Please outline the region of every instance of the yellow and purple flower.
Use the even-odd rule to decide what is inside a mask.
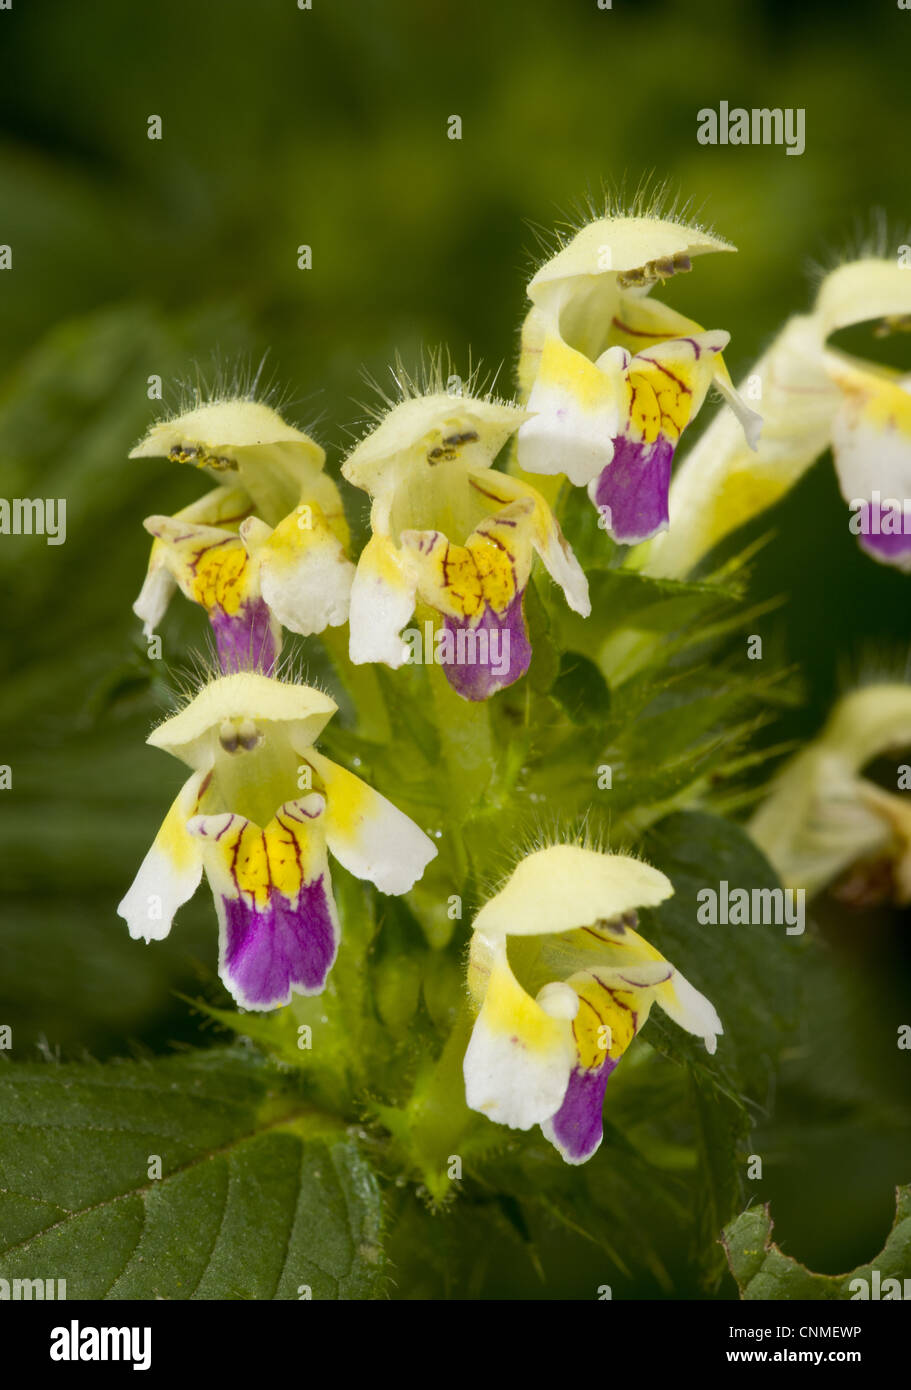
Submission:
[[[652,296],[652,287],[691,269],[693,258],[713,251],[732,251],[736,248],[697,227],[655,216],[604,216],[584,225],[536,274],[527,287],[532,306],[523,325],[519,377],[529,416],[518,433],[518,462],[525,473],[564,474],[572,484],[586,487],[610,534],[620,543],[639,543],[667,527],[671,465],[679,438],[701,407],[712,384],[727,398],[754,448],[761,422],[734,391],[721,355],[730,338],[724,330],[707,331]]]
[[[127,921],[131,936],[149,941],[167,936],[177,909],[193,895],[205,870],[214,897],[219,921],[219,974],[240,1006],[262,1011],[288,1003],[293,993],[319,994],[335,959],[340,935],[329,872],[327,849],[350,872],[392,895],[408,892],[437,851],[429,837],[395,806],[353,774],[319,753],[313,746],[337,705],[319,690],[250,672],[223,676],[209,683],[187,706],[156,729],[147,742],[174,755],[192,769],[117,912]]]
[[[221,481],[215,489],[173,517],[151,516],[144,524],[154,538],[147,579],[134,608],[149,636],[159,624],[175,587],[205,609],[211,623],[222,668],[226,673],[250,669],[273,670],[280,651],[282,626],[306,636],[346,622],[354,567],[347,558],[348,530],[337,485],[323,472],[324,452],[311,438],[284,422],[270,407],[248,399],[213,402],[154,426],[130,457],[166,456],[177,461],[190,463]]]
[[[440,617],[452,639],[453,658],[442,663],[451,686],[468,700],[482,700],[524,675],[532,655],[522,606],[535,551],[576,612],[590,613],[587,582],[548,505],[535,488],[490,466],[497,454],[525,417],[520,408],[486,397],[437,389],[424,394],[405,395],[351,453],[341,469],[345,478],[371,495],[371,538],[360,557],[351,593],[350,656],[354,663],[377,661],[396,668],[406,661],[410,648],[400,634],[420,603]]]
[[[761,403],[764,426],[757,453],[750,456],[730,420],[718,415],[676,472],[670,494],[671,530],[643,547],[632,562],[654,577],[686,577],[722,538],[781,499],[828,448],[832,450],[839,486],[853,513],[849,527],[874,559],[911,571],[911,376],[847,354],[829,343],[837,332],[863,324],[876,324],[880,336],[911,322],[911,271],[894,259],[870,255],[837,267],[821,281],[812,312],[791,318],[747,376],[744,389]]]
[[[670,880],[649,865],[629,857],[598,852],[569,844],[557,844],[523,858],[502,890],[486,903],[473,922],[468,977],[470,994],[478,1013],[464,1062],[467,1104],[496,1122],[525,1131],[537,1123],[569,1164],[583,1163],[597,1150],[602,1138],[602,1110],[607,1082],[629,1045],[646,1022],[654,1002],[687,1031],[703,1038],[711,1054],[723,1029],[714,1007],[653,947],[636,932],[638,909],[657,906],[674,892]]]

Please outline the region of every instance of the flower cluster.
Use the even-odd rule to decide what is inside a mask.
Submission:
[[[582,621],[591,614],[588,580],[555,514],[572,487],[585,487],[612,541],[635,547],[619,563],[663,575],[687,574],[723,535],[775,500],[830,443],[846,498],[911,487],[911,393],[908,378],[848,357],[828,342],[835,331],[865,319],[893,320],[911,314],[911,279],[876,257],[844,266],[825,280],[812,313],[790,321],[738,394],[723,361],[730,333],[704,327],[663,303],[663,287],[705,255],[735,248],[695,225],[639,212],[595,218],[564,241],[531,279],[521,341],[518,400],[506,400],[438,372],[420,389],[408,381],[341,464],[340,477],[370,499],[370,537],[355,556],[338,483],[326,470],[324,449],[267,405],[252,399],[216,399],[154,425],[131,457],[159,456],[203,470],[215,486],[175,515],[145,519],[154,544],[135,611],[152,634],[176,590],[206,611],[220,670],[148,739],[191,770],[119,909],[134,938],[161,940],[206,873],[218,913],[220,977],[242,1009],[270,1010],[324,989],[344,934],[332,892],[328,856],[384,894],[409,894],[438,852],[433,839],[390,801],[317,747],[338,706],[325,691],[279,674],[284,629],[308,639],[348,625],[346,674],[369,662],[397,670],[414,655],[406,625],[416,618],[442,636],[443,672],[463,714],[486,719],[483,705],[523,678],[534,659],[526,603],[537,560]],[[474,1019],[463,1067],[467,1105],[498,1123],[525,1131],[536,1124],[570,1164],[587,1160],[599,1147],[606,1083],[655,1005],[713,1052],[723,1027],[714,1007],[637,931],[639,911],[657,909],[675,890],[663,873],[638,859],[566,841],[527,854],[474,918],[467,956],[467,994]],[[862,768],[881,748],[911,734],[907,691],[885,687],[845,702],[819,740],[787,769],[750,829],[789,883],[818,888],[866,856],[888,856],[902,901],[911,897],[908,814],[901,802],[862,777]],[[669,485],[675,450],[714,386],[727,403]],[[911,537],[864,537],[861,543],[878,558],[911,569]],[[744,398],[762,403],[763,422]]]

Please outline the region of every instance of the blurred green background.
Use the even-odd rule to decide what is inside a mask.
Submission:
[[[423,348],[448,343],[458,368],[481,359],[509,390],[535,237],[605,185],[633,189],[646,174],[668,183],[741,252],[704,261],[667,293],[676,307],[733,335],[727,361],[739,377],[788,314],[808,306],[814,272],[871,230],[876,207],[890,220],[889,245],[907,239],[910,17],[889,0],[872,5],[619,0],[606,12],[592,0],[315,0],[309,12],[286,0],[16,2],[0,15],[0,243],[12,247],[12,270],[0,273],[0,495],[68,498],[68,538],[58,549],[35,537],[3,537],[0,761],[13,767],[13,789],[2,794],[0,1021],[13,1025],[14,1055],[104,1056],[198,1040],[198,1022],[177,992],[214,994],[215,932],[210,901],[201,893],[164,945],[132,944],[114,910],[181,780],[181,769],[142,744],[164,698],[130,610],[147,560],[142,517],[182,506],[202,491],[199,477],[161,461],[127,462],[126,454],[158,409],[147,397],[147,377],[162,375],[167,405],[181,400],[181,382],[248,374],[268,352],[264,375],[292,420],[315,430],[335,469],[369,394],[362,372],[382,380],[396,350],[414,364]],[[911,1176],[906,1072],[896,1072],[895,1027],[910,1020],[908,922],[888,911],[856,917],[822,903],[815,914],[828,942],[825,968],[809,989],[804,1044],[790,1059],[761,1150],[767,1157],[763,1188],[788,1251],[831,1273],[872,1255],[890,1223],[893,1183]],[[812,733],[844,674],[865,659],[899,670],[905,663],[911,581],[864,558],[851,535],[827,458],[757,530],[778,532],[755,566],[756,595],[789,599],[763,626],[767,660],[798,666],[804,699],[769,739]],[[725,99],[733,105],[805,107],[807,150],[698,146],[695,112]],[[165,626],[165,664],[184,665],[187,645],[205,640],[199,616],[176,602]],[[347,493],[352,522],[364,523],[364,497]],[[297,269],[299,244],[313,247],[313,270]],[[449,115],[462,116],[463,140],[447,139]],[[163,139],[146,138],[151,114],[162,117]]]

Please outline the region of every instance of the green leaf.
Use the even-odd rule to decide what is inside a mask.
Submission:
[[[911,1277],[911,1189],[911,1185],[897,1188],[894,1223],[883,1248],[869,1263],[859,1266],[848,1274],[828,1275],[813,1272],[793,1258],[784,1254],[771,1237],[773,1226],[769,1205],[748,1209],[725,1228],[722,1241],[731,1271],[743,1299],[790,1300],[844,1300],[875,1296],[878,1289],[880,1298],[901,1299],[904,1295],[903,1281]],[[887,1285],[885,1280],[898,1280],[898,1285]]]
[[[147,396],[149,374],[160,375],[170,404],[194,357],[218,340],[226,352],[245,341],[242,315],[229,324],[223,309],[165,314],[141,303],[107,307],[57,325],[29,352],[20,343],[15,367],[0,379],[0,458],[5,494],[66,499],[66,544],[50,546],[38,535],[0,537],[0,585],[9,596],[0,633],[0,743],[12,768],[12,788],[4,794],[4,832],[0,858],[7,908],[0,958],[3,1022],[11,1026],[17,1058],[32,1054],[39,1037],[65,1054],[122,1052],[125,1039],[140,1037],[152,1048],[187,1036],[185,1011],[175,1009],[172,992],[215,980],[216,933],[211,902],[187,905],[170,940],[138,953],[116,909],[183,778],[143,741],[167,704],[168,671],[192,661],[186,636],[205,646],[207,625],[203,612],[175,602],[165,622],[163,660],[150,660],[131,603],[142,581],[149,544],[140,522],[149,513],[172,512],[206,490],[197,470],[176,468],[165,460],[128,460],[126,454],[164,404]]]
[[[737,1101],[697,1074],[691,1079],[695,1113],[694,1124],[698,1165],[695,1205],[695,1230],[693,1238],[693,1259],[702,1284],[708,1288],[717,1287],[723,1272],[723,1259],[717,1243],[717,1235],[732,1212],[743,1202],[743,1160],[751,1127],[749,1113]]]
[[[694,1137],[698,1158],[694,1255],[707,1285],[715,1284],[723,1271],[723,1259],[713,1240],[743,1202],[743,1182],[751,1126],[768,1105],[782,1051],[796,1024],[798,964],[808,950],[803,937],[786,935],[785,925],[701,925],[697,920],[698,892],[706,887],[717,889],[723,878],[735,889],[774,888],[779,884],[768,863],[739,827],[711,815],[686,811],[669,817],[655,827],[645,843],[646,857],[670,877],[675,893],[655,914],[642,914],[642,931],[718,1010],[725,1029],[711,1058],[700,1041],[686,1034],[654,1009],[644,1036],[663,1055],[684,1063],[690,1071],[694,1108]]]
[[[597,1155],[584,1166],[568,1166],[556,1151],[537,1134],[501,1141],[500,1150],[480,1162],[480,1175],[486,1189],[510,1193],[522,1203],[530,1224],[545,1219],[600,1252],[605,1274],[629,1289],[644,1277],[653,1285],[651,1291],[671,1292],[675,1282],[667,1267],[673,1239],[667,1240],[668,1229],[686,1230],[689,1204],[687,1199],[688,1171],[661,1167],[641,1151],[639,1134],[631,1138],[632,1114],[623,1099],[618,1105],[606,1104],[603,1143]]]
[[[305,1105],[296,1089],[252,1052],[222,1050],[162,1060],[70,1065],[11,1064],[0,1071],[0,1278],[65,1278],[70,1299],[298,1299],[360,1299],[382,1296],[381,1199],[378,1184],[358,1146],[340,1122]],[[149,1176],[160,1157],[161,1178]]]
[[[601,670],[589,658],[577,652],[565,652],[561,655],[559,674],[553,685],[551,693],[575,724],[600,724],[606,719],[610,703],[610,692]]]
[[[697,919],[699,891],[718,887],[726,879],[731,889],[774,889],[780,886],[773,869],[741,828],[718,817],[700,812],[681,812],[668,817],[652,829],[643,845],[644,856],[671,879],[675,894],[655,913],[642,913],[641,932],[716,1006],[725,1028],[714,1057],[708,1057],[700,1040],[690,1037],[653,1010],[645,1037],[652,1045],[675,1059],[688,1061],[718,1086],[748,1100],[758,1109],[766,1106],[781,1052],[796,1026],[798,974],[810,945],[803,935],[787,935],[785,924],[702,925]]]

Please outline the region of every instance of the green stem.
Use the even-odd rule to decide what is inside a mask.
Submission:
[[[457,1152],[467,1128],[477,1118],[465,1103],[463,1064],[474,1021],[474,1017],[467,1000],[463,1000],[449,1036],[432,1071],[417,1087],[410,1103],[412,1140],[416,1157],[432,1190],[442,1184],[441,1190],[445,1190],[444,1174],[448,1158]]]
[[[385,744],[391,740],[392,731],[385,699],[375,666],[371,663],[356,665],[350,661],[348,653],[348,626],[325,629],[320,638],[329,655],[340,682],[348,692],[356,708],[358,733],[368,741]]]
[[[441,667],[434,664],[427,667],[441,751],[448,777],[452,805],[458,820],[463,820],[481,801],[492,779],[496,762],[487,704],[465,700],[452,689]]]

